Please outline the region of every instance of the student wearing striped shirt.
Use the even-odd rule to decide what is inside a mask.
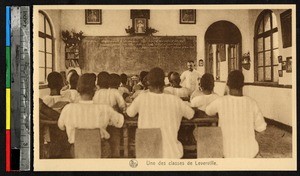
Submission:
[[[103,71],[98,74],[98,78],[97,83],[99,87],[99,90],[97,90],[93,99],[94,103],[97,104],[104,104],[108,105],[118,112],[124,112],[126,106],[125,101],[122,96],[118,89],[117,89],[120,83],[119,75],[115,74],[111,74],[111,75],[106,72]],[[111,152],[111,157],[116,158],[120,157],[120,140],[121,134],[120,130],[112,126],[108,126],[107,130],[111,135],[109,141],[111,148],[112,154]]]
[[[111,78],[112,78],[110,74],[104,71],[98,74],[98,78],[97,83],[99,87],[99,89],[95,92],[95,96],[93,98],[94,103],[99,104],[106,104],[112,107],[116,110],[120,112],[123,112],[125,109],[125,102],[122,96],[118,90],[119,89],[114,88],[110,88]]]
[[[60,115],[58,122],[58,127],[62,130],[66,130],[68,136],[68,140],[70,144],[74,144],[75,136],[75,128],[84,129],[94,129],[99,128],[101,133],[101,137],[107,139],[111,136],[106,130],[106,127],[109,125],[119,128],[123,127],[124,119],[123,115],[117,112],[111,107],[107,105],[103,104],[94,104],[92,99],[94,95],[96,86],[95,85],[95,77],[91,74],[86,73],[79,77],[77,89],[80,95],[81,100],[77,103],[71,103],[65,106]]]
[[[249,97],[243,95],[244,77],[241,71],[236,70],[229,73],[228,78],[227,85],[229,89],[229,94],[214,101],[206,107],[206,113],[209,115],[214,115],[218,113],[219,117],[219,126],[221,127],[223,138],[223,150],[225,158],[252,158],[256,157],[259,151],[259,147],[258,143],[255,138],[255,131],[260,132],[264,131],[267,125],[261,112],[255,100]]]
[[[195,107],[204,112],[207,106],[208,105],[219,97],[216,93],[213,92],[214,86],[214,79],[212,74],[206,73],[201,77],[200,82],[200,87],[202,91],[202,95],[197,96],[191,100],[191,106],[194,107]]]
[[[179,73],[175,72],[173,72],[170,77],[170,87],[165,87],[164,91],[167,93],[169,93],[179,97],[185,101],[188,101],[189,99],[190,94],[190,90],[187,88],[180,86],[180,83],[181,81]]]
[[[194,111],[178,97],[170,94],[163,93],[164,85],[164,71],[157,67],[152,69],[147,76],[148,81],[149,85],[149,92],[142,93],[136,98],[128,108],[127,111],[128,116],[134,117],[139,113],[138,122],[138,128],[160,128],[162,133],[162,152],[163,158],[181,158],[183,155],[183,148],[182,144],[178,141],[177,137],[182,118],[183,117],[190,119],[194,116]]]

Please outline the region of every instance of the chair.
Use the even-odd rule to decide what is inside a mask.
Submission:
[[[148,129],[137,129],[136,132],[135,142],[136,152],[136,158],[162,158],[162,137],[161,130],[158,128],[152,128]]]
[[[75,132],[74,151],[75,158],[101,158],[101,142],[100,129],[76,129]]]
[[[197,158],[222,158],[223,156],[223,141],[221,129],[220,127],[197,127],[194,132],[195,138],[197,142]]]

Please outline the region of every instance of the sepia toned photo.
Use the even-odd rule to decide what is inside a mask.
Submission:
[[[295,26],[295,5],[268,5],[268,9],[263,5],[203,6],[143,6],[63,5],[61,6],[34,6],[33,11],[34,111],[34,170],[39,171],[132,171],[225,170],[296,170],[296,164],[296,59],[292,62],[291,58],[296,58]],[[282,22],[282,14],[291,16],[291,20]],[[284,34],[282,25],[290,25]],[[282,41],[290,41],[291,45],[285,45]],[[98,26],[88,24],[103,24]]]

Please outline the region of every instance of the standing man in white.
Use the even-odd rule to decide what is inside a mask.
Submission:
[[[187,66],[188,70],[184,71],[181,75],[180,77],[181,79],[181,85],[184,87],[188,88],[192,92],[198,88],[198,81],[201,77],[201,75],[198,71],[194,69],[194,61],[191,60],[187,62]]]

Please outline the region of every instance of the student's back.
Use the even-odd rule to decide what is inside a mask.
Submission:
[[[50,95],[47,95],[42,98],[42,99],[45,104],[50,107],[51,107],[58,102],[70,102],[70,101],[67,97],[60,95],[52,95],[54,96]]]
[[[228,88],[229,86],[229,95],[219,98],[207,106],[206,111],[207,115],[214,115],[218,113],[219,117],[219,126],[221,127],[223,138],[223,147],[224,157],[229,158],[252,158],[256,156],[259,150],[258,144],[255,138],[255,131],[261,132],[265,130],[267,125],[261,112],[257,104],[254,100],[249,97],[243,95],[244,77],[241,71],[236,70],[229,73],[227,83]]]
[[[166,94],[167,93],[168,93],[176,96],[181,98],[182,97],[189,97],[190,95],[190,90],[187,88],[183,87],[179,88],[171,87],[167,87],[164,89]]]
[[[94,97],[93,98],[94,103],[99,104],[105,104],[115,108],[124,109],[126,104],[125,103],[125,102],[119,91],[116,89],[112,89],[108,88],[110,89],[101,89],[97,90]]]
[[[202,91],[200,92],[202,93],[192,99],[191,100],[191,106],[194,107],[195,107],[203,111],[205,111],[205,110],[207,106],[208,105],[219,97],[218,95],[213,92],[214,86],[214,78],[212,74],[206,73],[201,77],[200,82],[200,84],[199,85]]]
[[[169,93],[178,97],[183,98],[189,98],[190,94],[190,90],[189,89],[185,87],[181,87],[180,84],[181,81],[179,73],[175,72],[171,72],[173,73],[171,74],[169,79],[170,81],[171,86],[167,87],[164,88],[164,92],[167,93]]]
[[[182,117],[193,118],[194,111],[185,104],[180,98],[173,95],[167,94],[156,94],[151,92],[147,92],[139,95],[133,102],[127,111],[129,116],[133,116],[137,112],[139,113],[138,128],[159,128],[162,130],[163,146],[168,147],[163,153],[163,158],[179,158],[183,156],[182,149],[182,145],[177,139],[177,134],[181,123]]]
[[[178,141],[177,137],[182,118],[183,117],[190,119],[194,116],[194,111],[179,98],[173,95],[163,93],[164,79],[164,75],[163,71],[159,68],[153,68],[149,73],[149,83],[150,91],[140,94],[132,103],[127,109],[127,113],[130,117],[134,117],[135,115],[139,114],[138,121],[138,128],[160,128],[162,133],[163,158],[181,158],[183,155],[183,149],[182,144]]]
[[[200,110],[205,111],[206,107],[212,102],[219,98],[219,96],[217,94],[213,93],[212,94],[206,95],[205,94],[201,95],[200,95],[196,97],[191,100],[191,106],[194,107],[198,108]]]
[[[259,132],[265,130],[266,126],[263,116],[256,103],[253,99],[245,96],[237,97],[239,96],[232,96],[228,95],[220,98],[211,103],[206,109],[206,113],[209,115],[213,115],[213,112],[217,112],[219,116],[219,125],[222,129],[224,145],[224,157],[255,157],[259,150],[258,142],[255,139],[255,130]]]
[[[71,103],[65,106],[60,116],[58,123],[59,128],[63,130],[66,129],[68,137],[69,143],[74,143],[75,130],[76,128],[83,129],[92,129],[99,128],[105,131],[106,127],[110,123],[115,126],[120,128],[123,124],[123,116],[115,111],[107,105],[93,104],[93,101],[80,101],[77,103]]]

